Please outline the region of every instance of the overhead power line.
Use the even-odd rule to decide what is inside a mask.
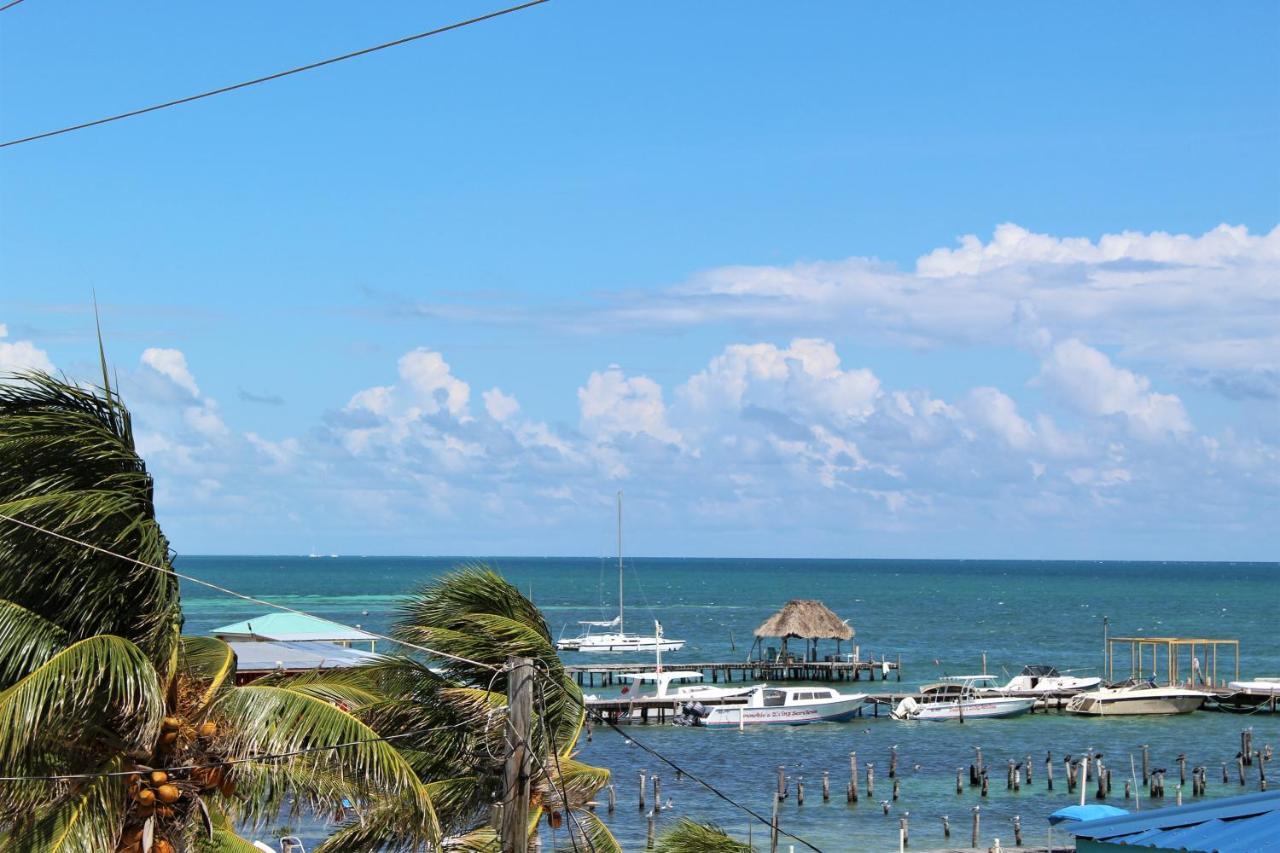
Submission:
[[[179,572],[171,568],[152,564],[43,527],[1,512],[0,519],[103,554],[155,571],[197,584],[251,603],[314,619],[320,618],[304,611],[277,603],[247,595],[196,577]],[[343,625],[361,631],[375,638],[394,643],[432,655],[498,672],[500,668],[489,664],[427,647],[362,628]]]
[[[550,0],[532,0],[528,2],[434,29],[261,77],[189,96],[122,113],[1,143],[0,148],[18,145],[121,120],[246,88],[402,45],[530,8],[545,3]]]
[[[5,5],[0,5],[0,12],[5,11],[19,4],[25,0],[9,0],[11,1],[4,4]]]

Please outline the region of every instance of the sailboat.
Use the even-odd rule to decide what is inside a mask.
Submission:
[[[555,645],[558,650],[596,653],[609,652],[628,652],[679,651],[686,641],[665,638],[659,630],[651,636],[624,633],[624,593],[622,543],[622,492],[618,491],[617,497],[618,587],[619,591],[618,614],[614,619],[606,621],[582,621],[578,623],[586,628],[586,632],[577,637],[559,639]],[[612,629],[593,634],[592,628]]]

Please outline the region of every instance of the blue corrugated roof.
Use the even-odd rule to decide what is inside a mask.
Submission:
[[[376,640],[374,636],[358,629],[314,617],[284,612],[274,612],[218,628],[211,632],[216,637],[235,639],[253,637],[271,640],[294,641],[322,640],[363,641]]]
[[[1080,823],[1066,828],[1074,835],[1104,843],[1128,846],[1154,847],[1211,853],[1280,853],[1280,790],[1212,800]]]

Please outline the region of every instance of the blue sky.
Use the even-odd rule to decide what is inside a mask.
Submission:
[[[554,3],[264,87],[0,152],[0,368],[45,367],[93,378],[92,291],[152,470],[167,531],[180,552],[607,554],[613,491],[626,490],[635,551],[652,554],[1275,559],[1280,461],[1280,59],[1277,3],[922,6],[908,8],[829,3]],[[59,5],[33,0],[0,15],[0,129],[5,140],[264,74],[497,8],[481,4],[339,3]]]

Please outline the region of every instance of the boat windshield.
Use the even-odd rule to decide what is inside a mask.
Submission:
[[[766,707],[774,707],[786,705],[786,696],[783,690],[777,689],[767,689],[763,691],[763,705]]]
[[[1055,678],[1060,676],[1059,672],[1055,667],[1044,665],[1028,665],[1023,668],[1020,675],[1041,678]]]

